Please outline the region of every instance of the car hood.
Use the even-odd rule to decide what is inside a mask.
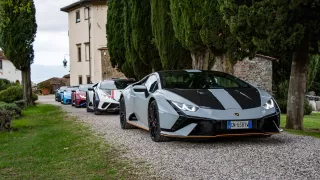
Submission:
[[[167,98],[168,96],[168,100],[179,101],[180,97],[175,97],[171,93],[173,93],[185,99],[202,108],[217,109],[217,110],[236,109],[244,109],[242,110],[255,108],[261,106],[261,98],[259,90],[255,88],[231,88],[229,89],[165,89],[165,91],[170,92],[165,94]],[[180,102],[183,103],[185,102]]]

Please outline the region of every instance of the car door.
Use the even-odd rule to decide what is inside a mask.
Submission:
[[[157,89],[154,88],[157,87],[158,87],[158,80],[156,75],[150,75],[144,84],[146,86],[148,93],[135,93],[135,103],[134,101],[135,107],[136,113],[135,113],[137,117],[141,122],[147,126],[148,126],[148,105],[151,94],[155,92]]]

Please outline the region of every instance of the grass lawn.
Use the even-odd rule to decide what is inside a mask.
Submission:
[[[0,179],[135,179],[138,170],[129,163],[123,160],[119,160],[119,153],[113,148],[103,142],[102,138],[93,135],[89,128],[74,121],[71,117],[67,117],[58,107],[50,105],[39,105],[35,107],[24,110],[22,119],[12,121],[14,129],[12,132],[0,132]]]
[[[314,114],[306,116],[305,115],[303,123],[304,125],[304,131],[292,130],[285,129],[285,131],[291,133],[301,135],[311,136],[315,137],[320,138],[320,114],[318,113],[319,114]],[[284,128],[286,123],[286,116],[287,115],[283,114],[281,116],[281,127]]]

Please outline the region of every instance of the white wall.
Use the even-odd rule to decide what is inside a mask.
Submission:
[[[69,26],[69,44],[70,66],[70,85],[78,85],[79,83],[79,78],[80,74],[82,77],[82,81],[85,85],[86,83],[86,78],[88,74],[89,76],[89,61],[86,61],[85,54],[85,43],[89,42],[88,27],[88,22],[85,18],[85,12],[84,14],[85,9],[86,8],[82,7],[69,12],[68,18]],[[77,44],[81,44],[81,62],[78,62],[77,45]],[[80,22],[76,23],[76,11],[79,10],[80,12]]]
[[[69,44],[70,66],[70,85],[76,85],[80,83],[78,79],[81,74],[82,78],[82,83],[86,84],[87,77],[89,74],[89,61],[85,61],[85,43],[89,43],[88,26],[88,20],[85,20],[85,9],[86,8],[82,7],[69,12]],[[106,37],[106,29],[107,5],[90,5],[91,29],[91,78],[92,82],[97,82],[102,79],[101,72],[101,53],[98,49],[102,47],[106,47],[107,42]],[[82,61],[78,62],[77,48],[77,44],[81,44],[82,57]],[[80,9],[80,22],[76,24],[76,11]]]
[[[107,46],[106,32],[107,12],[107,6],[105,5],[94,5],[92,8],[93,15],[92,22],[92,41],[93,39],[92,46],[92,53],[93,59],[92,57],[93,63],[93,72],[94,82],[96,82],[102,80],[101,56],[101,51],[98,49]]]
[[[21,76],[21,71],[16,69],[14,65],[8,60],[1,60],[2,62],[2,69],[0,69],[0,78],[2,79],[6,79],[12,82],[16,82],[16,80],[19,80],[20,84],[22,79]]]

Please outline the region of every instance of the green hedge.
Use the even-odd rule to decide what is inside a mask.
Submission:
[[[5,79],[0,79],[0,91],[7,89],[9,87],[14,85],[14,83],[11,83],[9,80]]]
[[[21,116],[22,109],[17,105],[13,103],[2,103],[4,104],[0,104],[0,110],[7,110],[12,112],[14,117],[18,117]]]
[[[26,105],[26,101],[24,100],[20,100],[18,101],[14,101],[13,103],[19,107],[21,109],[25,109]]]
[[[12,86],[0,92],[0,101],[3,101],[7,103],[14,103],[12,102],[17,101],[23,99],[23,91],[21,86],[19,86],[15,85],[17,86]]]
[[[20,117],[22,113],[22,108],[21,108],[16,104],[22,105],[22,102],[18,101],[17,100],[17,104],[11,103],[0,102],[0,131],[6,130],[10,130],[11,126],[11,123],[12,119]]]
[[[33,102],[37,101],[38,99],[38,95],[34,93],[32,93],[32,98]]]
[[[11,122],[14,116],[13,117],[13,112],[8,110],[2,109],[0,109],[0,131],[6,130],[10,130],[11,126]]]

